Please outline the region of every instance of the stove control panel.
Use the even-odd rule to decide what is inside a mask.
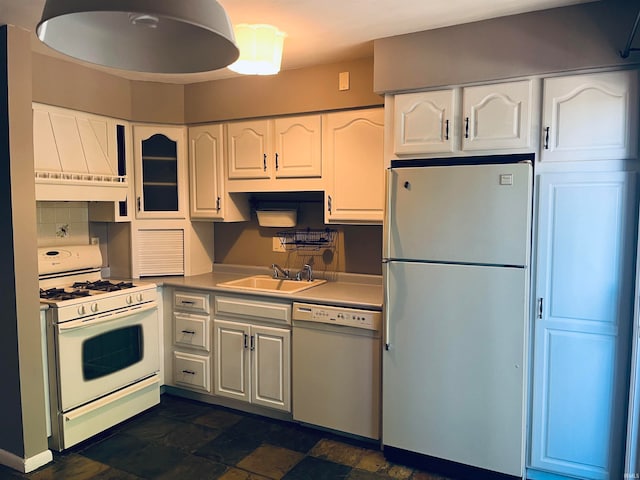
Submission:
[[[330,324],[359,328],[370,330],[379,331],[381,326],[382,316],[381,312],[345,307],[341,307],[311,304],[294,302],[293,307],[293,321],[298,320]]]

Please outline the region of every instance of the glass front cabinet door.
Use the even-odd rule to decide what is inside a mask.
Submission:
[[[186,136],[184,127],[141,125],[134,126],[136,181],[136,214],[138,218],[185,218],[186,202]]]

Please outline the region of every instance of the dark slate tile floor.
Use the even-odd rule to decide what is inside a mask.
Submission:
[[[447,480],[441,477],[387,462],[375,445],[355,441],[291,423],[274,420],[164,394],[158,406],[136,417],[62,453],[54,453],[54,462],[28,474],[21,474],[0,465],[0,480],[84,480],[88,479],[111,480],[133,480],[148,479],[171,480],[326,480]]]

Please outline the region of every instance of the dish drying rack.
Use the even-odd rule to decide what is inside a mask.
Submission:
[[[282,231],[278,233],[282,245],[286,251],[314,251],[322,249],[331,249],[335,247],[335,242],[337,231],[330,229],[317,230],[311,229],[299,229],[295,230]]]

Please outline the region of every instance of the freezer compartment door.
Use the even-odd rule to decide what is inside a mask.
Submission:
[[[516,268],[388,262],[385,272],[390,303],[387,307],[385,342],[389,342],[389,349],[383,352],[383,444],[397,448],[516,476],[522,476],[524,463],[524,410],[525,334],[527,295],[526,269]]]
[[[390,170],[388,181],[388,211],[386,230],[386,258],[502,265],[528,265],[530,240],[532,175],[532,166],[528,163],[468,165],[395,168]]]

